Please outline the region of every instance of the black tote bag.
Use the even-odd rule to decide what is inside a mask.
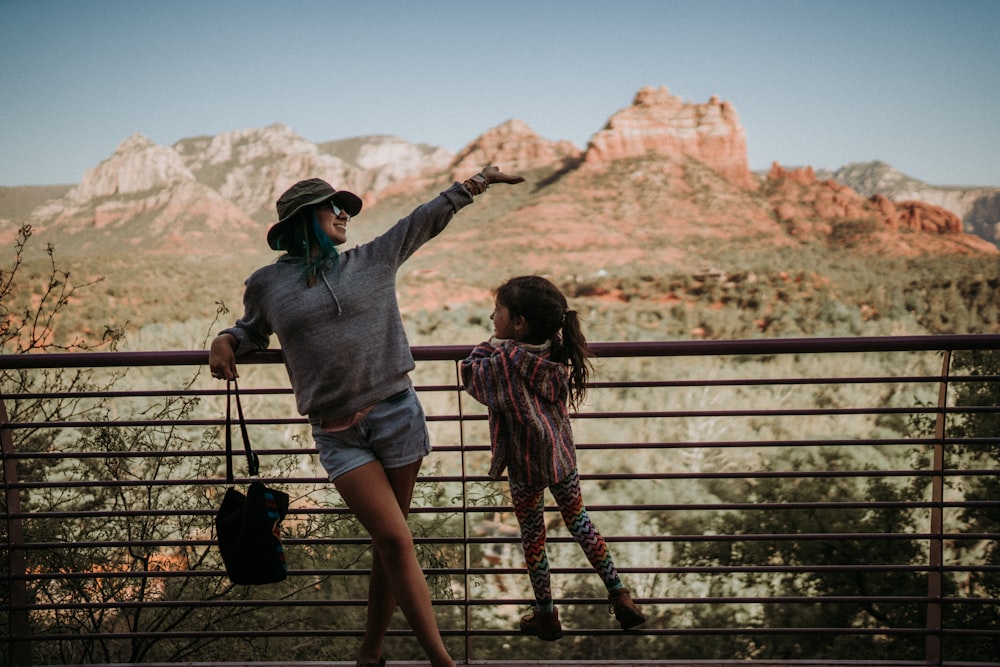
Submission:
[[[290,497],[285,493],[267,486],[259,480],[259,461],[250,444],[236,381],[227,384],[226,447],[227,465],[227,483],[234,484],[233,463],[231,401],[235,395],[250,481],[246,495],[233,486],[228,489],[215,519],[217,540],[227,575],[234,584],[253,585],[278,582],[287,578],[287,565],[280,533],[280,525],[287,512]]]

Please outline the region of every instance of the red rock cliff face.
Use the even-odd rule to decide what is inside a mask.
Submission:
[[[876,194],[869,199],[872,203],[882,214],[887,228],[893,230],[906,229],[941,234],[963,234],[963,227],[961,219],[955,214],[941,207],[924,202],[912,200],[894,202],[883,194]]]
[[[673,96],[666,87],[644,87],[637,92],[632,106],[613,115],[605,127],[591,138],[585,154],[585,164],[594,165],[620,159],[643,156],[649,153],[666,157],[687,156],[702,162],[736,185],[755,190],[757,185],[749,170],[745,131],[734,108],[727,101],[720,101],[714,96],[705,104],[686,103],[681,98]]]
[[[847,245],[881,254],[910,255],[936,251],[997,254],[997,248],[981,238],[963,232],[962,222],[957,215],[941,207],[918,201],[895,202],[880,194],[866,198],[847,186],[830,179],[819,180],[810,166],[789,171],[774,162],[762,188],[766,195],[774,217],[792,237],[802,240],[822,240],[832,244]],[[907,234],[909,230],[928,234]]]

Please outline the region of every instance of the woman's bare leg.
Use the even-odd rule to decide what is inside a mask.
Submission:
[[[372,537],[373,549],[373,563],[366,634],[359,652],[359,660],[375,662],[380,656],[382,643],[395,604],[399,605],[433,666],[453,667],[454,663],[443,644],[434,614],[426,581],[416,556],[412,535],[406,522],[409,505],[420,463],[387,472],[379,462],[371,462],[337,478],[334,483],[346,503]]]
[[[365,635],[358,652],[358,661],[363,664],[376,662],[382,656],[384,639],[396,605],[396,601],[387,584],[384,565],[377,549],[373,548]],[[420,461],[413,465],[384,471],[392,489],[404,518],[408,516],[416,480],[420,467]]]

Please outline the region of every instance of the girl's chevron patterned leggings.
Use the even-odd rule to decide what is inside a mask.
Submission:
[[[569,477],[549,487],[559,508],[565,524],[574,538],[580,545],[589,561],[609,589],[619,583],[619,577],[606,543],[592,522],[583,503],[578,471],[574,471]],[[552,599],[549,563],[546,552],[546,534],[544,518],[544,490],[530,490],[510,484],[514,511],[520,526],[522,544],[531,584],[537,601],[548,602]]]

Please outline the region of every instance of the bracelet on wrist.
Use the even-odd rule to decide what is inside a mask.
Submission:
[[[485,179],[481,174],[477,174],[463,182],[463,185],[473,196],[481,194],[488,189],[488,184]]]

